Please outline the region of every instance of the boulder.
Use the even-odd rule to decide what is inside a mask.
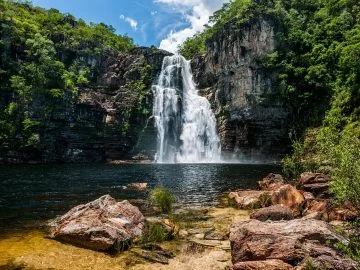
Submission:
[[[250,216],[251,219],[256,219],[262,221],[271,220],[275,221],[284,220],[289,220],[294,219],[294,216],[292,211],[289,207],[282,205],[275,205],[271,206],[254,211]]]
[[[272,193],[272,199],[271,197],[272,203],[273,205],[280,204],[284,205],[288,207],[293,211],[296,216],[300,214],[300,206],[304,201],[305,199],[303,194],[298,190],[294,187],[290,185],[284,185]]]
[[[324,245],[331,242],[336,242],[343,239],[336,234],[330,225],[323,221],[311,219],[296,219],[288,221],[268,222],[263,222],[256,220],[241,221],[230,226],[230,233],[229,237],[231,244],[232,260],[233,264],[245,261],[261,261],[269,259],[278,259],[290,264],[294,262],[301,262],[308,254],[307,247],[305,244],[307,240],[315,241],[320,245]]]
[[[351,204],[347,203],[341,206],[337,206],[332,204],[329,200],[319,199],[315,199],[311,200],[306,200],[303,205],[303,211],[302,216],[309,217],[317,219],[321,219],[325,221],[352,221],[358,218],[359,215],[356,209]]]
[[[61,217],[50,223],[50,237],[57,240],[98,251],[119,251],[129,246],[134,240],[142,235],[145,225],[145,218],[137,207],[133,206],[127,201],[118,202],[109,195],[105,195],[89,203],[77,206],[73,208],[67,213]]]
[[[310,192],[314,194],[316,198],[328,198],[329,196],[329,184],[331,180],[330,176],[320,173],[314,173],[306,172],[302,174],[301,173],[300,179],[299,181],[304,191]]]
[[[239,190],[241,191],[231,192],[228,196],[231,204],[240,209],[257,209],[263,207],[265,207],[271,205],[271,193],[267,191],[247,190]]]
[[[280,260],[274,259],[268,259],[270,260],[256,261],[252,261],[240,262],[235,264],[232,269],[235,270],[289,270],[294,268],[291,265],[284,262]]]
[[[284,185],[284,180],[282,176],[283,175],[278,174],[270,173],[260,181],[258,181],[258,186],[259,186],[261,190],[267,190],[272,191],[277,189],[282,185]]]

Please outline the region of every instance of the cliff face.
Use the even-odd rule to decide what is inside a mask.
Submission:
[[[207,54],[195,57],[191,62],[195,80],[202,92],[210,100],[217,117],[219,132],[222,144],[222,150],[230,154],[237,152],[237,156],[249,159],[260,160],[278,159],[287,149],[288,139],[288,121],[289,115],[279,98],[276,88],[276,74],[268,71],[262,67],[261,62],[268,54],[274,52],[276,45],[274,25],[271,20],[264,18],[258,18],[239,28],[227,24],[223,30],[218,32],[207,44]]]
[[[44,126],[40,132],[40,142],[38,146],[38,152],[22,152],[12,151],[6,154],[2,161],[14,163],[19,162],[99,162],[107,160],[126,159],[143,159],[152,158],[156,150],[156,131],[151,117],[152,113],[152,100],[151,85],[160,73],[163,59],[169,53],[164,51],[150,48],[136,48],[115,58],[108,59],[103,63],[98,63],[100,75],[98,81],[93,85],[80,90],[78,101],[73,105],[70,101],[66,107],[62,106]]]

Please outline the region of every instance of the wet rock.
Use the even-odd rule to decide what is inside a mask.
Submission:
[[[294,268],[291,265],[284,262],[280,260],[274,259],[268,259],[270,260],[256,261],[249,261],[236,263],[232,268],[234,270],[289,270]]]
[[[128,190],[143,191],[147,189],[147,186],[148,184],[144,182],[145,183],[131,183],[126,185],[125,188],[126,189]]]
[[[306,172],[302,174],[299,181],[304,191],[310,192],[315,195],[316,198],[328,198],[329,196],[329,184],[331,180],[330,176],[320,173],[314,173]]]
[[[263,190],[268,190],[272,191],[277,189],[282,185],[284,184],[284,180],[282,176],[283,175],[278,174],[270,173],[260,181],[258,181],[258,186]]]
[[[302,193],[294,187],[290,185],[284,185],[272,193],[272,199],[271,197],[272,203],[273,205],[280,204],[284,205],[288,207],[293,211],[295,216],[301,215],[300,214],[300,206],[302,202],[304,202],[305,199]]]
[[[290,220],[294,219],[294,215],[292,211],[289,207],[282,205],[275,205],[271,206],[254,211],[250,216],[251,219],[256,219],[262,221],[271,220],[275,221],[284,220]]]
[[[267,191],[245,190],[239,190],[241,191],[231,192],[228,196],[231,204],[240,209],[257,209],[263,207],[267,207],[267,206],[271,205],[271,193]]]
[[[73,208],[67,213],[50,224],[50,237],[55,239],[75,245],[99,251],[119,251],[129,246],[134,240],[142,235],[145,225],[145,218],[137,207],[133,206],[127,201],[118,202],[109,195],[105,195],[89,203],[77,206]]]
[[[154,263],[168,264],[169,262],[169,258],[160,251],[152,251],[140,249],[136,248],[137,249],[132,249],[131,252],[144,259]]]
[[[242,221],[235,224],[230,227],[230,239],[232,251],[232,262],[235,264],[245,261],[260,261],[270,259],[278,259],[290,264],[293,262],[301,262],[308,254],[305,243],[307,240],[316,241],[320,245],[324,245],[330,242],[335,242],[343,239],[336,234],[330,225],[325,222],[311,219],[308,220],[298,219],[288,221],[270,222],[263,222],[256,220]]]

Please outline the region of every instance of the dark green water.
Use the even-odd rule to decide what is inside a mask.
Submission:
[[[44,166],[34,165],[0,166],[0,232],[4,232],[10,229],[22,229],[37,226],[47,220],[63,214],[76,205],[95,199],[105,194],[109,194],[118,200],[127,199],[142,199],[147,195],[143,192],[127,191],[123,189],[124,185],[134,182],[147,182],[150,188],[161,185],[170,189],[176,195],[178,204],[203,205],[213,205],[217,203],[218,196],[224,192],[240,188],[251,188],[256,186],[256,181],[268,173],[279,171],[279,168],[271,165],[209,164],[177,164],[173,165],[157,164],[125,164],[121,165],[48,165]]]

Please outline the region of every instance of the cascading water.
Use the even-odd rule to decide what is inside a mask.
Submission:
[[[217,133],[215,116],[207,99],[198,95],[198,91],[193,81],[190,63],[182,55],[166,56],[163,61],[162,70],[158,80],[157,85],[153,85],[154,101],[154,106],[153,110],[155,118],[155,122],[158,132],[158,142],[156,158],[156,162],[161,163],[211,163],[220,162],[221,149],[219,137]]]

